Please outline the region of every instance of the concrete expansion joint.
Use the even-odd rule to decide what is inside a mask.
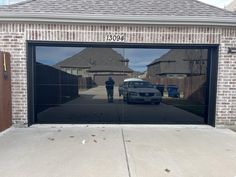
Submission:
[[[121,130],[123,143],[124,147],[125,155],[126,159],[126,163],[128,172],[128,176],[131,177],[130,167],[129,166],[129,161],[128,157],[126,144],[125,139],[124,131],[123,128]]]

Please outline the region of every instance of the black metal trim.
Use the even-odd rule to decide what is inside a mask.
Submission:
[[[212,44],[169,44],[141,43],[109,43],[79,42],[75,42],[53,41],[35,41],[27,40],[27,70],[28,83],[27,81],[28,89],[28,124],[29,126],[36,123],[35,117],[34,104],[34,89],[35,83],[34,74],[35,50],[36,46],[43,46],[66,47],[100,47],[102,48],[109,47],[120,48],[118,47],[127,48],[148,48],[169,49],[208,49],[208,86],[206,102],[208,103],[207,113],[207,117],[205,119],[205,123],[212,126],[215,126],[216,108],[217,81],[218,65],[218,55],[219,45],[215,44],[211,45]],[[137,124],[139,123],[134,123]]]
[[[208,82],[208,109],[207,124],[215,127],[216,123],[216,106],[217,88],[218,70],[218,55],[219,47],[220,46],[209,49],[208,57],[209,62],[208,77],[209,77]]]
[[[120,48],[118,47],[127,48],[148,48],[171,49],[179,49],[183,48],[190,49],[208,49],[212,47],[217,47],[220,45],[214,44],[173,44],[157,43],[159,44],[153,43],[122,43],[116,42],[118,43],[100,42],[74,42],[54,41],[40,41],[28,40],[27,43],[36,46],[45,46],[64,47],[99,47],[103,48],[112,47],[116,48],[114,47]]]
[[[27,43],[27,75],[27,80],[28,102],[28,126],[29,126],[35,123],[34,120],[34,88],[33,89],[34,81],[33,77],[34,75],[34,65],[33,67],[34,60],[32,60],[33,56],[33,49],[34,47],[29,43]]]

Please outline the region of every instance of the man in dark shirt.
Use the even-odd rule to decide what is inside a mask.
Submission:
[[[113,102],[114,85],[115,83],[114,80],[111,78],[113,77],[109,77],[107,81],[105,82],[106,86],[107,96],[108,102]]]

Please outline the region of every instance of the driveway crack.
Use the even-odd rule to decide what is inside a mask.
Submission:
[[[121,129],[122,133],[122,136],[124,148],[126,160],[126,163],[128,172],[128,176],[131,177],[130,169],[129,165],[129,161],[128,157],[126,144],[125,141],[123,128]]]

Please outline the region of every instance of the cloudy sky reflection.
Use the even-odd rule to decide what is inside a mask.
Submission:
[[[154,60],[158,58],[170,50],[166,49],[150,49],[130,48],[112,48],[119,53],[125,58],[129,59],[129,67],[134,70],[142,72],[146,70],[146,66]],[[36,47],[36,57],[37,61],[42,62],[40,63],[46,64],[51,66],[54,65],[59,62],[80,52],[85,48],[81,47],[43,47],[39,46],[41,47]]]

